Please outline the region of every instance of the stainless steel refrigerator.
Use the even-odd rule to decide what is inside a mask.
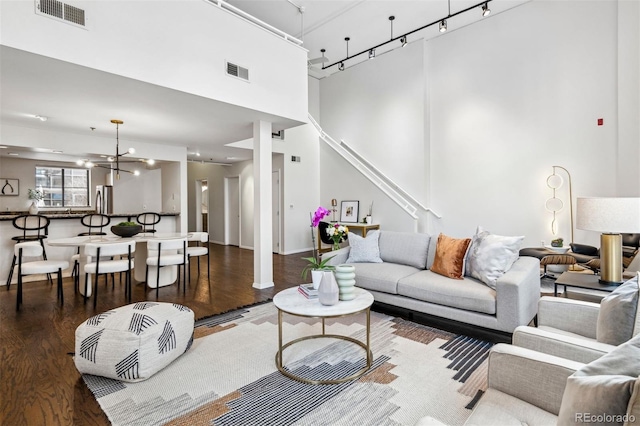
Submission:
[[[95,205],[97,213],[106,214],[113,214],[113,186],[109,185],[96,185],[96,201]]]

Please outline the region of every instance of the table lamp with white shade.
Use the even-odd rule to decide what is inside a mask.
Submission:
[[[640,198],[625,197],[615,198],[606,198],[577,198],[577,229],[601,232],[601,239],[600,256],[601,260],[600,269],[600,282],[604,284],[618,284],[622,282],[622,238],[621,233],[640,233]]]

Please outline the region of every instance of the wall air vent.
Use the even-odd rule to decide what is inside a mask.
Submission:
[[[228,75],[242,79],[242,80],[249,81],[249,70],[236,64],[230,62],[226,62],[226,71]]]
[[[86,21],[85,10],[79,8],[58,0],[35,0],[36,14],[42,15],[60,20],[86,29]]]

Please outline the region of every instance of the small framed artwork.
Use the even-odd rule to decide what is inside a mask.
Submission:
[[[341,201],[341,212],[340,221],[347,223],[358,223],[359,207],[359,201]]]
[[[12,178],[0,178],[0,196],[19,196],[19,180]]]

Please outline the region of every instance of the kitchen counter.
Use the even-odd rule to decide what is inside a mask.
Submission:
[[[95,213],[95,211],[75,211],[68,212],[59,210],[43,211],[41,210],[38,214],[49,218],[50,219],[78,219],[88,214]],[[0,221],[12,221],[15,217],[29,213],[26,211],[10,211],[0,213]],[[106,214],[111,218],[127,218],[127,221],[135,220],[136,217],[143,212],[130,213],[124,212],[126,213],[118,213]],[[159,212],[159,216],[179,216],[180,212]]]
[[[48,245],[48,240],[73,237],[87,230],[85,226],[81,224],[80,218],[86,214],[96,212],[87,210],[76,210],[68,213],[64,210],[41,210],[40,214],[52,219],[46,232],[48,238],[44,240],[48,259],[55,260],[65,260],[69,261],[76,252],[78,248],[70,247],[56,247]],[[14,252],[15,241],[10,238],[22,232],[14,228],[12,221],[16,216],[28,214],[24,211],[10,211],[0,213],[0,261],[0,286],[5,285]],[[160,233],[170,233],[179,232],[180,222],[180,212],[163,212],[159,213],[163,218],[156,226],[156,230]],[[139,212],[124,212],[107,215],[112,218],[110,226],[102,230],[111,236],[110,227],[122,221],[135,221]],[[70,262],[70,268],[62,272],[64,276],[69,276],[73,262]],[[14,273],[14,282],[18,275]],[[39,279],[35,274],[32,279]]]

